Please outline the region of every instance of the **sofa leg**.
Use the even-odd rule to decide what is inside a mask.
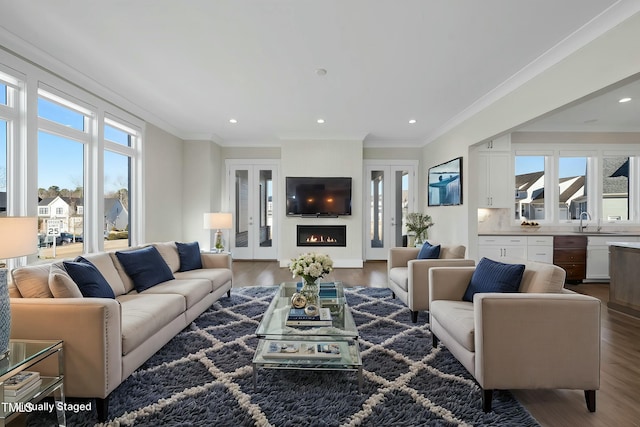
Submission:
[[[595,412],[596,410],[596,391],[594,390],[586,390],[584,391],[587,407],[590,412]]]
[[[491,411],[492,405],[493,390],[484,390],[483,388],[482,402],[482,406],[483,412],[487,413]]]
[[[411,317],[412,323],[417,323],[418,317],[419,312],[417,311],[410,310],[411,314]]]
[[[230,288],[227,292],[227,297],[231,297],[231,290]]]
[[[103,399],[99,398],[96,398],[96,412],[97,410],[98,421],[103,422],[105,422],[108,418],[108,401],[109,397],[108,396]]]
[[[432,333],[432,348],[437,348],[439,341],[436,335]]]
[[[391,292],[392,296],[392,299],[396,299],[396,296],[394,292]]]

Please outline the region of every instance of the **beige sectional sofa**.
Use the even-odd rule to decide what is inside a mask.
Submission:
[[[434,348],[440,340],[447,348],[474,377],[483,390],[482,403],[485,412],[491,411],[492,393],[494,389],[569,389],[584,390],[588,411],[595,412],[596,392],[600,386],[600,326],[601,304],[599,299],[575,293],[563,288],[566,272],[561,268],[552,264],[520,260],[500,260],[510,264],[524,264],[525,269],[517,292],[504,293],[494,292],[475,293],[470,301],[462,300],[477,267],[431,268],[430,273],[430,317]]]
[[[115,252],[106,252],[83,255],[102,273],[116,298],[81,297],[77,289],[64,289],[70,279],[59,263],[21,267],[12,271],[12,282],[10,286],[12,321],[11,337],[22,339],[64,339],[65,394],[71,397],[96,398],[99,418],[106,419],[109,394],[136,369],[224,294],[230,295],[232,284],[231,256],[227,254],[200,253],[202,268],[180,272],[180,259],[175,241],[145,245],[155,247],[175,278],[161,283],[138,293]]]

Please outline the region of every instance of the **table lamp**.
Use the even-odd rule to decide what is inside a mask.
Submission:
[[[35,253],[37,252],[37,217],[0,217],[0,259],[5,260]],[[11,317],[10,302],[8,288],[8,268],[0,268],[0,359],[5,357],[8,351],[11,326]]]
[[[225,248],[222,232],[222,229],[232,229],[232,214],[228,212],[219,212],[215,213],[204,213],[204,229],[215,229],[217,230],[215,234],[214,245],[211,249],[212,252],[222,252]]]

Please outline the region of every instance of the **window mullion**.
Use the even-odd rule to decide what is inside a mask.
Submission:
[[[88,143],[91,141],[91,137],[89,133],[76,130],[52,121],[40,117],[38,120],[38,129],[45,132],[59,136],[65,138],[74,140],[83,143]]]

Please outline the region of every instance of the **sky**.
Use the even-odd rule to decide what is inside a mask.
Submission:
[[[62,189],[73,189],[83,185],[83,145],[78,142],[40,131],[38,135],[38,187],[47,189],[52,186],[57,186]],[[105,166],[105,192],[111,192],[127,186],[128,178],[128,161],[126,157],[106,150],[104,158]],[[39,116],[78,130],[83,130],[84,124],[83,115],[40,98],[38,105]],[[105,138],[128,146],[127,134],[110,126],[105,126]]]
[[[559,159],[559,177],[562,178],[585,175],[587,157],[563,157]],[[544,171],[544,156],[516,156],[515,161],[515,174],[518,175],[540,171]]]

